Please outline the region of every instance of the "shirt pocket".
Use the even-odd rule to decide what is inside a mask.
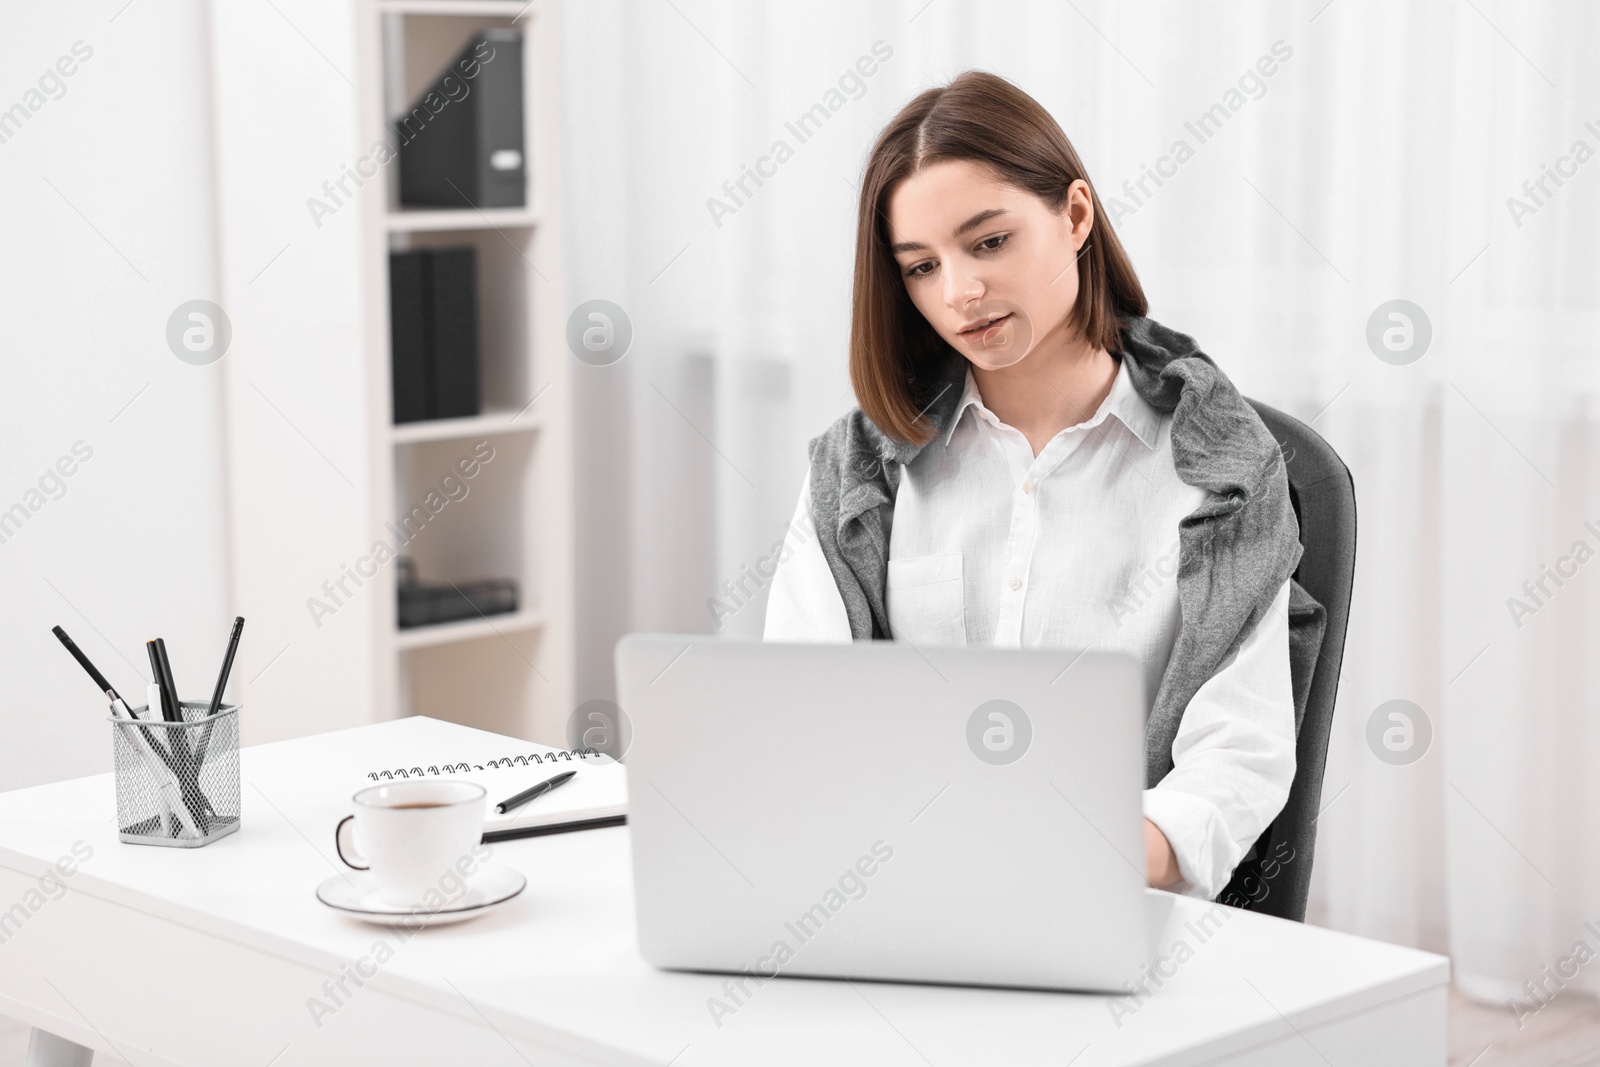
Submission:
[[[917,644],[966,645],[962,554],[957,552],[889,560],[887,582],[888,612],[893,637]]]

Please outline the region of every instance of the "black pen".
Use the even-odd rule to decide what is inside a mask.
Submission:
[[[130,721],[138,722],[138,718],[124,700],[60,626],[55,626],[51,630],[101,689],[111,703],[113,714],[124,713]],[[140,728],[145,740],[170,768],[172,762],[170,754],[149,728]]]
[[[540,783],[497,804],[496,811],[501,814],[505,814],[550,791],[564,784],[576,775],[576,770],[570,770]]]
[[[245,620],[242,616],[235,618],[225,656],[207,713],[207,719],[213,719],[217,715],[221,705],[225,686],[228,680]],[[208,752],[215,722],[209,721],[195,751],[195,764],[202,767]]]
[[[161,698],[159,709],[150,709],[154,711],[159,710],[163,720],[169,722],[182,722],[181,706],[177,703],[176,693],[170,682],[166,672],[169,668],[162,653],[164,643],[159,639],[147,640],[147,651],[151,665],[153,680],[159,689]]]
[[[109,702],[115,703],[121,699],[112,685],[70,638],[58,624],[51,629],[53,633],[106,696]]]
[[[185,727],[167,731],[167,744],[171,758],[170,763],[179,784],[183,801],[202,834],[209,832],[209,824],[205,814],[210,805],[198,785],[198,769],[194,763]],[[184,723],[184,718],[162,638],[146,641],[156,688],[159,693],[163,720],[172,723]]]
[[[160,660],[167,697],[173,710],[173,721],[182,723],[186,721],[182,702],[169,659],[164,639],[158,637],[155,641],[156,650]]]
[[[186,806],[202,820],[204,799],[196,784],[191,782],[182,774],[183,764],[169,748],[178,738],[168,737],[168,747],[164,747],[153,735],[151,727],[138,727],[150,747],[170,769],[178,772]],[[98,670],[59,626],[54,626],[53,632],[111,701],[114,715],[119,711],[126,712],[130,720],[137,721],[126,703]],[[156,644],[152,642],[149,647],[153,670],[159,669]],[[151,713],[160,710],[152,708]]]
[[[244,617],[236,617],[233,626],[224,659],[207,713],[207,717],[216,715],[221,705],[225,686],[229,677],[244,623]]]
[[[164,709],[171,709],[165,717],[167,721],[182,724],[188,722],[163,639],[157,638],[150,642],[158,672],[158,681],[161,685]],[[169,742],[175,758],[184,763],[190,776],[198,775],[198,768],[194,766],[189,733],[186,729],[170,731]]]

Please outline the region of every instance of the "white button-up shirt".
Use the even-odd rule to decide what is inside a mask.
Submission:
[[[887,603],[892,634],[916,644],[1112,649],[1131,653],[1143,667],[1149,713],[1176,636],[1181,614],[1176,585],[1179,520],[1202,504],[1207,491],[1183,483],[1174,470],[1169,417],[1153,409],[1136,393],[1124,364],[1095,417],[1057,433],[1035,457],[1025,436],[987,410],[970,370],[957,414],[943,438],[930,442],[904,470],[890,520]],[[1157,786],[1143,791],[1143,814],[1159,827],[1173,847],[1182,879],[1172,890],[1210,900],[1221,892],[1244,853],[1284,806],[1295,769],[1294,713],[1288,654],[1288,582],[1265,617],[1187,706],[1172,746],[1174,767]],[[779,566],[771,585],[765,627],[766,640],[848,642],[851,638],[844,605],[815,536],[807,536]],[[796,527],[812,533],[809,486],[804,486],[796,512]]]

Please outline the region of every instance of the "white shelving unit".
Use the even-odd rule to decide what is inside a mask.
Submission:
[[[514,19],[532,6],[521,0],[380,0],[380,9],[387,13],[442,15],[476,15]]]
[[[461,641],[483,639],[538,629],[543,626],[543,617],[539,611],[524,609],[514,613],[448,623],[402,631],[397,637],[397,646],[402,650],[432,647]]]
[[[508,411],[486,412],[476,417],[433,420],[396,425],[391,428],[391,437],[396,444],[417,443],[429,441],[456,440],[502,434],[535,432],[540,424],[536,418],[522,412]]]
[[[559,225],[559,87],[555,5],[477,0],[377,0],[384,94],[380,111],[367,110],[372,142],[389,134],[391,117],[404,113],[480,30],[517,29],[524,34],[525,141],[529,186],[524,208],[417,209],[399,205],[397,173],[390,174],[381,226],[371,226],[372,277],[386,277],[388,252],[414,247],[471,246],[477,250],[483,415],[388,427],[392,469],[382,483],[393,488],[389,513],[398,517],[414,507],[474,449],[494,451],[463,499],[430,523],[411,551],[424,579],[458,581],[481,577],[514,577],[522,593],[518,612],[407,630],[383,624],[375,644],[380,658],[394,661],[396,708],[524,736],[558,740],[572,701],[571,458],[564,412],[569,408]],[[388,396],[387,281],[377,293],[384,313],[370,326],[385,342],[376,346],[372,378],[380,395]]]
[[[226,367],[236,600],[262,648],[284,646],[279,658],[245,687],[245,701],[268,712],[247,726],[247,741],[266,740],[419,713],[558,744],[575,701],[571,392],[561,238],[559,49],[556,0],[347,0],[295,14],[295,30],[316,48],[288,55],[327,88],[295,105],[295,129],[265,147],[232,133],[275,121],[265,93],[228,90],[255,79],[283,79],[284,16],[218,1],[213,5],[224,292],[241,354]],[[395,135],[391,125],[482,29],[517,29],[523,34],[527,206],[513,208],[409,208],[398,204],[398,163],[385,165],[338,214],[313,229],[284,211],[298,229],[274,233],[272,207],[294,203]],[[477,250],[482,415],[397,425],[392,422],[388,265],[392,250],[464,246]],[[327,581],[360,569],[364,551],[381,540],[414,560],[423,581],[514,577],[521,593],[517,612],[414,629],[397,628],[397,566],[375,564],[330,616],[307,610]],[[286,521],[283,486],[314,480],[317,501]],[[250,277],[262,244],[286,241],[285,266]]]
[[[386,223],[389,230],[397,232],[417,232],[441,230],[459,230],[462,225],[461,209],[438,210],[418,209],[403,209],[388,213]],[[486,208],[473,213],[475,224],[487,228],[532,228],[537,222],[532,212],[524,208]]]

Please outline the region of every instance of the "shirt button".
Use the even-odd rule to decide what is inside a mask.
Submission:
[[[1010,590],[1015,591],[1019,589],[1022,584],[1020,578],[1013,577],[1008,580],[1007,584]]]
[[[1032,480],[1028,480],[1023,483],[1022,487],[1023,493],[1032,493],[1035,488],[1035,484]]]

